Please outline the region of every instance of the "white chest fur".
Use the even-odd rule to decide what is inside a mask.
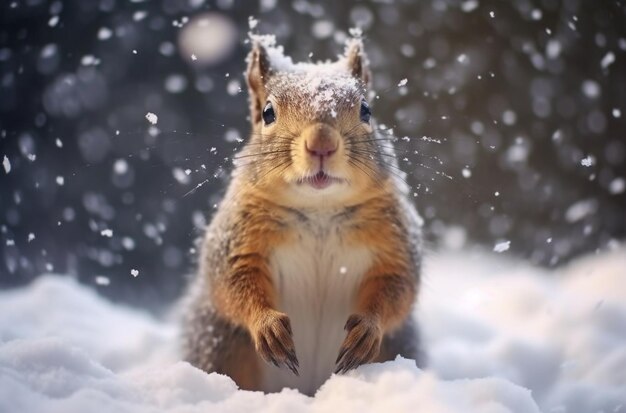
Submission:
[[[316,219],[300,223],[295,230],[297,241],[282,246],[273,251],[270,260],[272,275],[278,294],[280,311],[284,312],[290,317],[296,351],[300,366],[298,376],[293,375],[287,368],[279,369],[264,363],[263,386],[265,391],[279,391],[285,387],[295,388],[310,395],[334,372],[336,358],[346,334],[343,328],[348,317],[352,313],[355,295],[365,272],[371,266],[372,254],[365,246],[347,245],[341,225],[330,217],[321,216]]]

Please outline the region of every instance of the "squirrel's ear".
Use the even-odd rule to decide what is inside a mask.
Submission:
[[[354,38],[347,41],[345,52],[345,58],[347,63],[348,69],[353,76],[361,80],[365,85],[369,84],[371,76],[368,68],[369,62],[363,48],[362,42],[360,38]]]
[[[251,50],[247,58],[248,66],[246,76],[249,91],[251,110],[251,119],[253,124],[260,122],[262,109],[267,98],[265,87],[271,73],[271,69],[269,59],[265,48],[257,42],[254,42]]]

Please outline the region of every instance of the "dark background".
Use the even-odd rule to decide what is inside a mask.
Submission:
[[[302,1],[102,0],[0,1],[0,161],[7,157],[12,168],[8,174],[0,167],[0,287],[24,284],[44,272],[71,274],[113,298],[155,308],[177,296],[193,268],[193,246],[224,190],[231,157],[248,130],[247,99],[243,74],[250,15],[261,20],[255,31],[274,34],[296,60],[335,58],[350,27],[361,26],[374,75],[373,115],[399,136],[400,162],[414,188],[414,199],[426,221],[430,245],[456,248],[477,243],[491,250],[497,242],[511,241],[507,254],[516,254],[541,265],[557,266],[584,252],[606,247],[624,238],[626,227],[626,103],[626,6],[624,1],[487,1]],[[189,50],[179,47],[180,33],[200,21],[204,13],[212,13],[204,43],[223,47],[225,56],[208,61],[190,59]],[[148,111],[158,115],[158,124],[151,128],[145,117]],[[234,30],[215,30],[215,18]],[[409,79],[406,87],[397,87],[403,78]]]

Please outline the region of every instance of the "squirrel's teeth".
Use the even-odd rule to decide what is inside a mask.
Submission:
[[[310,181],[311,185],[312,186],[317,189],[322,189],[331,184],[332,178],[322,171],[321,171],[314,175],[315,176],[310,177]]]

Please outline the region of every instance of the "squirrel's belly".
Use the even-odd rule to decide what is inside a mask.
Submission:
[[[346,335],[344,326],[348,316],[354,312],[354,298],[365,273],[372,263],[372,252],[364,246],[346,246],[339,233],[335,231],[329,231],[325,234],[314,234],[304,231],[299,237],[299,241],[277,248],[271,255],[270,263],[273,279],[278,293],[279,309],[290,317],[294,338],[295,349],[299,362],[299,376],[296,376],[287,369],[280,369],[263,362],[263,387],[265,391],[280,391],[283,387],[295,388],[306,394],[313,394],[333,373],[339,349]]]

